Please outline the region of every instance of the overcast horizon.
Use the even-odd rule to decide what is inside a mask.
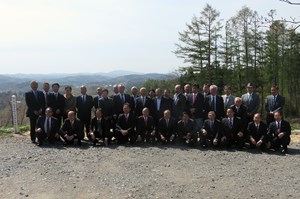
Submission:
[[[207,2],[221,13],[220,19],[227,20],[234,15],[245,5],[265,16],[272,9],[276,9],[278,19],[293,17],[300,21],[299,6],[295,6],[276,0],[234,0],[230,1],[212,0],[208,1],[190,0],[183,1],[179,0],[167,0],[163,1],[155,0],[142,1],[138,0],[76,0],[72,1],[64,0],[55,1],[37,0],[29,0],[25,1],[17,0],[0,0],[0,59],[1,69],[0,74],[15,74],[19,73],[28,74],[81,73],[91,73],[108,72],[118,70],[135,71],[141,73],[168,73],[173,72],[180,66],[184,65],[183,60],[178,58],[171,52],[175,50],[175,45],[178,41],[178,32],[186,29],[186,23],[189,23],[194,15],[199,16]]]

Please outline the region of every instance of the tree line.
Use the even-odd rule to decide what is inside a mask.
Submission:
[[[300,64],[300,35],[298,31],[299,23],[294,20],[278,19],[275,10],[271,10],[266,16],[261,16],[255,11],[246,6],[241,8],[233,17],[226,21],[220,19],[220,12],[207,4],[201,12],[199,16],[194,15],[189,23],[186,24],[186,29],[179,33],[179,40],[176,44],[175,55],[184,60],[185,66],[179,67],[178,71],[181,76],[176,80],[182,84],[186,83],[215,84],[221,88],[225,85],[231,85],[236,96],[240,96],[245,90],[245,85],[249,82],[253,82],[256,86],[256,90],[261,99],[261,107],[264,107],[264,99],[270,92],[270,87],[274,85],[279,86],[280,92],[286,99],[285,114],[290,117],[294,117],[299,114],[300,104],[300,72],[299,68]],[[160,85],[158,84],[169,85],[165,81],[149,81],[144,84],[149,87],[152,84]],[[218,91],[222,92],[223,88]]]

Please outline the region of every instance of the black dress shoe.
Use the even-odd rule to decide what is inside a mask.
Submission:
[[[282,149],[281,152],[282,154],[286,154],[287,153],[287,149]]]
[[[31,143],[36,144],[36,141],[35,140],[31,140]]]
[[[37,146],[42,146],[43,144],[43,142],[39,142],[38,141]]]

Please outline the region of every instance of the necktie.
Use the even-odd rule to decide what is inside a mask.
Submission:
[[[272,107],[274,107],[276,102],[276,96],[274,96],[273,99]]]
[[[37,91],[33,91],[33,93],[35,97],[36,101],[38,99],[37,95]]]
[[[128,121],[128,114],[125,114],[126,122]]]
[[[101,136],[103,131],[101,123],[101,119],[98,119],[97,122],[98,128],[98,132],[100,135]]]
[[[169,118],[168,120],[167,118],[166,123],[167,128],[168,128],[169,122]]]
[[[252,94],[249,94],[248,99],[248,106],[251,102],[252,100]]]
[[[213,121],[210,121],[210,129],[214,128],[213,127]]]
[[[215,108],[215,96],[213,96],[212,99],[212,110],[216,111]]]
[[[86,101],[85,95],[82,96],[83,102],[84,104]]]
[[[197,95],[193,94],[193,100],[192,98],[193,102],[192,101],[193,105],[195,102],[196,96]]]
[[[44,94],[45,98],[45,104],[47,108],[48,106],[48,94],[46,93]]]
[[[50,133],[51,130],[50,125],[50,119],[48,117],[47,120],[46,124],[47,130],[46,134],[47,132],[47,134]]]
[[[226,96],[225,105],[226,108],[228,102],[229,96]]]
[[[230,118],[230,127],[231,129],[233,125],[232,118]]]
[[[74,122],[74,121],[71,121],[71,127],[73,130]]]
[[[124,104],[125,102],[124,94],[121,94],[122,103]]]
[[[157,98],[157,111],[161,110],[160,109],[160,100],[161,99]]]
[[[277,128],[277,133],[280,133],[281,131],[281,126],[280,122],[276,122],[279,124],[277,126],[278,130]]]
[[[144,118],[145,126],[147,126],[147,117]]]
[[[58,95],[59,94],[55,93],[56,101],[58,99]]]
[[[256,127],[258,133],[259,130],[259,125],[257,123]]]
[[[142,97],[143,101],[143,108],[145,105],[145,97]]]

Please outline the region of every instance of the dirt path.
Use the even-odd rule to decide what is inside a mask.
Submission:
[[[28,138],[21,136],[17,137],[0,139],[0,198],[36,198],[43,199],[52,198],[63,199],[100,198],[175,198],[181,199],[188,198],[290,198],[300,199],[300,163],[299,159],[300,153],[300,143],[294,143],[290,148],[290,153],[285,156],[275,152],[261,152],[256,150],[250,151],[192,149],[187,147],[177,146],[134,146],[136,147],[114,145],[108,148],[98,147],[91,147],[89,143],[84,143],[82,148],[72,147],[65,148],[61,145],[38,147],[31,144]]]

